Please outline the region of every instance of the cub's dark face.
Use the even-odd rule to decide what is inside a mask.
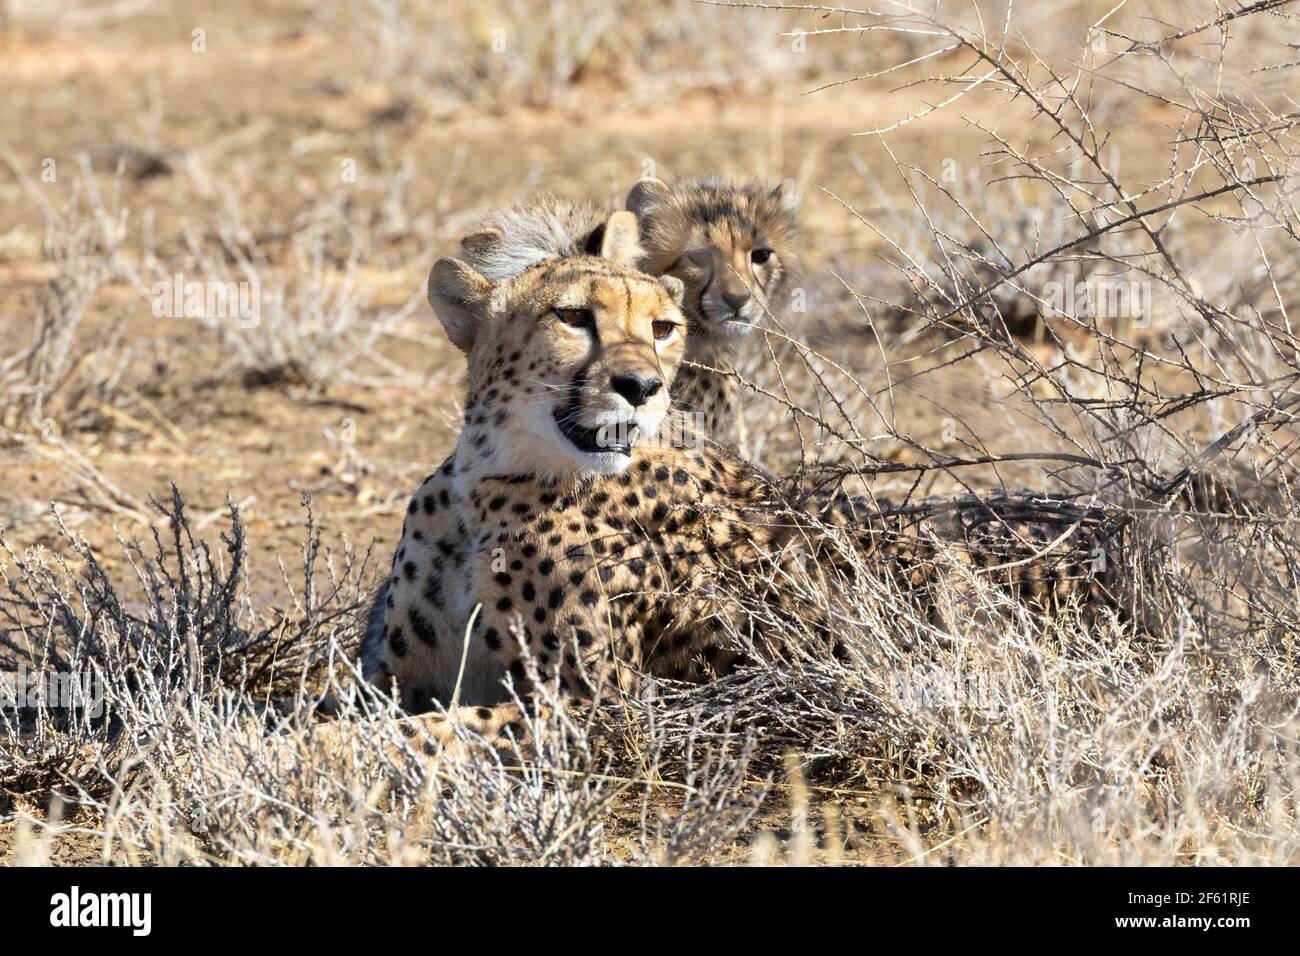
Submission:
[[[637,443],[655,438],[670,405],[669,388],[685,349],[686,325],[680,307],[680,284],[671,279],[656,279],[610,259],[584,256],[545,262],[495,287],[459,260],[439,260],[430,279],[431,300],[454,342],[468,351],[469,377],[464,443],[472,457],[478,447],[484,471],[513,474],[528,473],[553,478],[619,473],[631,465]]]
[[[795,266],[793,250],[798,232],[792,202],[784,187],[730,183],[712,179],[670,185],[650,178],[634,185],[626,205],[640,218],[646,270],[675,277],[684,284],[684,309],[689,325],[688,358],[709,362],[712,353],[728,350],[778,308],[789,289]]]

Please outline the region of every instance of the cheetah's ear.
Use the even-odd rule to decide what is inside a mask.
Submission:
[[[453,258],[441,258],[434,265],[428,280],[428,295],[429,301],[453,344],[466,353],[472,348],[477,332],[489,313],[493,298],[493,286],[488,280],[464,262]]]
[[[641,250],[639,242],[639,229],[636,214],[625,211],[617,211],[612,213],[604,228],[600,243],[599,257],[624,265],[635,265],[641,257]]]
[[[670,275],[657,276],[659,282],[669,294],[679,309],[683,304],[685,288],[684,283],[679,279]]]
[[[797,211],[800,204],[801,197],[794,179],[787,178],[770,191],[771,198],[779,203],[781,207],[786,213],[793,214]]]
[[[489,226],[471,232],[464,236],[460,242],[463,252],[468,255],[480,257],[486,254],[494,247],[504,240],[505,234],[500,228]]]
[[[640,219],[646,219],[655,207],[664,204],[671,196],[671,188],[663,181],[652,177],[648,177],[637,181],[630,190],[625,203],[625,208],[634,213]]]

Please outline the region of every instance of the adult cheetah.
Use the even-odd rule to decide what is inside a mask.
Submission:
[[[766,581],[810,554],[835,574],[838,539],[824,525],[837,522],[858,549],[877,554],[923,585],[930,544],[907,514],[888,515],[844,496],[824,496],[811,505],[787,500],[780,485],[729,453],[707,446],[687,449],[649,441],[669,410],[669,387],[687,345],[682,282],[670,276],[653,277],[631,267],[638,255],[636,217],[622,211],[611,216],[601,236],[599,254],[545,260],[495,284],[461,260],[440,259],[429,277],[429,297],[452,342],[467,354],[468,378],[464,425],[454,455],[413,496],[383,598],[376,603],[362,659],[367,679],[385,689],[395,681],[403,708],[415,712],[450,703],[457,688],[467,723],[488,732],[511,716],[508,682],[528,692],[524,647],[542,675],[576,698],[588,698],[601,686],[633,687],[642,673],[696,681],[727,672],[740,660],[728,634],[753,633],[757,647],[778,655],[749,609],[754,601],[780,614],[817,621],[825,613],[812,602],[763,583],[737,598],[740,580]],[[1055,512],[1034,541],[1004,535],[1001,550],[983,547],[995,566],[1036,567],[1034,575],[1016,574],[1037,595],[1089,580],[1077,565],[1079,529],[1063,528]],[[997,506],[982,501],[951,512],[949,525],[978,543],[997,522]],[[1050,541],[1051,561],[1035,553],[1036,541]]]

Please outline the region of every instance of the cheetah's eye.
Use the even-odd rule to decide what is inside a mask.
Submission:
[[[675,323],[664,320],[652,322],[652,332],[656,340],[665,340],[671,337],[677,327]]]
[[[757,265],[765,264],[769,260],[773,253],[772,249],[762,248],[758,248],[751,251],[750,257],[752,262]]]
[[[572,328],[590,328],[594,323],[594,317],[590,310],[581,308],[555,308],[554,312],[561,322]]]

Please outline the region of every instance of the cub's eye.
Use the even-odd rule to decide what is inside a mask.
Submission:
[[[765,264],[769,260],[773,253],[772,249],[762,248],[758,248],[751,251],[750,257],[753,264],[760,265]]]
[[[652,323],[652,332],[656,340],[665,340],[672,336],[676,328],[676,324],[668,321],[656,321]]]
[[[572,328],[590,328],[594,323],[594,317],[590,310],[579,308],[555,308],[554,313],[564,324]]]

